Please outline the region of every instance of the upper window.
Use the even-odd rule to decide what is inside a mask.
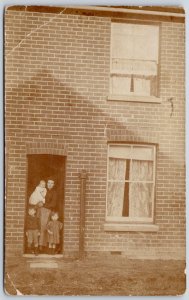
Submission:
[[[145,222],[153,222],[154,210],[155,180],[155,166],[156,148],[154,145],[126,144],[113,144],[108,146],[108,167],[107,190],[107,209],[106,220],[109,221]]]
[[[111,63],[110,86],[110,94],[114,97],[136,96],[149,97],[153,98],[158,96],[158,83],[159,49],[159,26],[157,25],[129,24],[131,23],[115,23],[117,22],[111,24]]]

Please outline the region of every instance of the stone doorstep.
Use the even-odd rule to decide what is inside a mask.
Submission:
[[[23,257],[28,258],[36,258],[34,259],[41,258],[39,259],[43,258],[47,258],[45,259],[49,258],[51,259],[53,258],[57,258],[59,259],[63,258],[63,254],[57,254],[53,255],[45,254],[37,254],[39,255],[31,254],[23,254]]]
[[[30,262],[29,264],[30,268],[39,268],[54,269],[58,269],[58,267],[59,267],[57,262],[49,261],[39,262],[35,261],[37,262]]]
[[[57,261],[57,259],[63,258],[63,255],[58,254],[56,255],[40,254],[36,256],[37,255],[31,254],[26,254],[22,256],[30,259],[27,260],[27,262],[30,268],[34,269],[35,268],[56,269],[60,268],[59,267],[59,263]]]

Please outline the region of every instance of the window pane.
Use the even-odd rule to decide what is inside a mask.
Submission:
[[[130,183],[129,196],[130,201],[129,202],[129,216],[132,217],[152,217],[152,210],[153,190],[153,184],[145,183]]]
[[[134,160],[132,161],[132,165],[131,180],[134,181],[152,181],[153,179],[153,162],[151,161],[144,161]]]
[[[132,52],[134,47],[133,43],[134,43],[133,37],[132,35],[128,35],[121,33],[116,33],[113,35],[112,46],[112,58],[132,58]]]
[[[158,26],[142,25],[135,25],[136,27],[134,37],[134,43],[135,47],[134,48],[133,57],[147,60],[154,60],[158,62],[158,58],[159,38],[159,30]]]
[[[134,93],[136,95],[149,96],[150,94],[151,88],[150,84],[151,86],[151,81],[149,79],[141,78],[134,78],[133,94]]]
[[[118,72],[123,72],[121,71],[116,71],[119,73],[115,74],[111,74],[111,94],[116,95],[133,95],[150,96],[155,96],[157,92],[157,76],[144,76],[142,70],[138,69],[139,70],[135,73],[127,75],[122,75]],[[146,69],[145,73],[150,72],[150,70]],[[142,75],[134,75],[137,74],[137,73]],[[127,70],[123,71],[127,73]],[[133,79],[133,84],[132,81],[132,77]]]
[[[131,59],[150,60],[158,62],[159,37],[159,26],[149,25],[130,24],[122,23],[112,23],[112,58],[124,58]]]
[[[130,92],[131,86],[131,78],[129,77],[120,77],[116,75],[111,77],[111,93],[115,95],[120,95],[127,94],[127,96]]]
[[[109,180],[116,180],[123,181],[125,180],[126,166],[126,160],[120,159],[116,159],[110,158],[109,161]]]
[[[138,160],[152,160],[154,159],[153,155],[154,157],[154,148],[150,147],[145,147],[135,146],[137,147],[133,147],[132,154],[132,158]]]
[[[124,188],[125,184],[124,183],[110,182],[108,184],[108,188],[107,207],[107,216],[121,217],[122,216],[123,206],[124,192]]]
[[[131,147],[126,145],[114,145],[109,147],[109,157],[119,159],[124,159],[131,158]]]

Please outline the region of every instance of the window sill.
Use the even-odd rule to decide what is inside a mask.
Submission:
[[[132,102],[136,102],[153,103],[161,103],[162,101],[162,99],[158,97],[150,96],[141,96],[135,95],[137,96],[132,95],[134,96],[128,95],[129,96],[125,95],[109,95],[107,98],[107,100],[112,101],[117,101]]]
[[[104,226],[104,231],[132,231],[153,232],[157,232],[159,230],[159,226],[154,224],[129,224],[111,223],[105,223]]]

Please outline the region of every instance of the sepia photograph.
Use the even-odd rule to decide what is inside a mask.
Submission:
[[[5,99],[4,103],[5,145],[4,284],[4,291],[7,295],[66,296],[174,296],[183,295],[186,290],[186,216],[185,101],[185,10],[179,6],[34,6],[15,5],[4,7],[4,77]]]

